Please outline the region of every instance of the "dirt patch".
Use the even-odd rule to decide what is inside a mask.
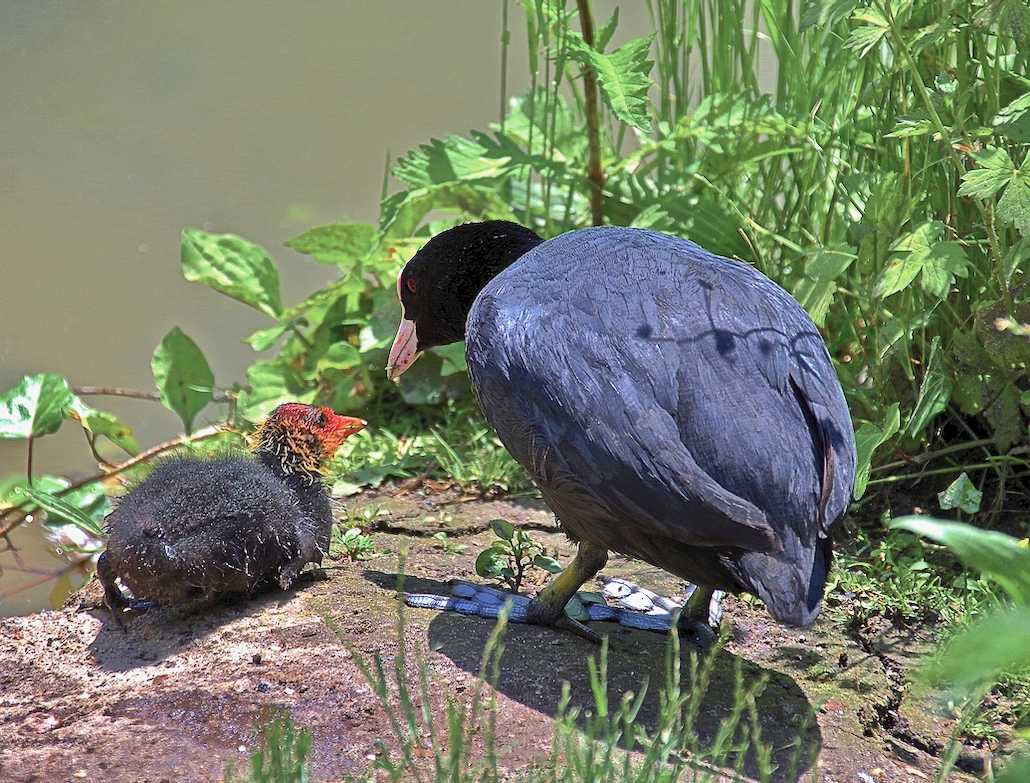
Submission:
[[[566,563],[574,551],[554,529],[552,516],[537,500],[456,502],[450,495],[368,493],[346,503],[350,515],[377,508],[372,534],[378,548],[392,553],[367,562],[327,564],[326,577],[289,591],[228,604],[154,610],[129,620],[127,633],[120,632],[97,602],[101,591],[92,583],[63,610],[0,621],[0,780],[212,781],[221,779],[229,758],[242,770],[260,726],[282,707],[313,734],[312,766],[319,781],[333,781],[365,771],[378,752],[377,740],[395,747],[385,710],[353,658],[378,654],[391,667],[403,645],[407,673],[415,679],[420,657],[427,662],[434,710],[442,720],[449,697],[461,705],[472,697],[492,622],[413,608],[405,611],[406,633],[399,639],[397,587],[403,541],[407,590],[444,593],[451,578],[474,578],[473,559],[492,539],[487,522],[499,516],[526,528]],[[712,739],[731,708],[735,682],[769,681],[756,702],[764,740],[772,745],[782,781],[802,717],[815,709],[815,721],[802,738],[806,751],[794,780],[849,781],[923,781],[933,778],[936,760],[952,728],[924,695],[914,695],[907,681],[912,662],[933,640],[929,630],[901,633],[889,627],[849,628],[839,622],[842,613],[831,609],[812,627],[799,632],[776,625],[761,608],[730,597],[723,607],[732,638],[717,660],[694,729],[703,742]],[[548,762],[554,718],[565,681],[574,707],[593,709],[587,661],[599,648],[580,638],[546,628],[513,625],[507,630],[495,696],[498,745],[508,748],[502,765],[512,772]],[[612,703],[650,683],[638,720],[648,729],[657,721],[659,687],[664,680],[668,640],[661,635],[615,627],[610,629],[609,692]],[[623,575],[665,594],[682,596],[684,583],[643,564],[613,556],[605,573]],[[469,546],[462,554],[446,551],[431,535],[445,529],[451,543]],[[966,768],[982,763],[981,751],[966,749]],[[683,670],[688,671],[689,653],[682,651]]]

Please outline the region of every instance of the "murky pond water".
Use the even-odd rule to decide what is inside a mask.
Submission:
[[[182,277],[179,262],[180,233],[186,226],[240,234],[267,247],[280,266],[284,303],[293,305],[337,274],[280,245],[312,226],[337,220],[375,221],[386,163],[433,137],[485,128],[500,111],[502,3],[480,0],[270,3],[140,3],[130,0],[93,3],[43,0],[0,6],[0,394],[27,375],[46,371],[64,374],[73,385],[153,390],[150,357],[165,333],[177,325],[203,349],[221,387],[242,380],[255,355],[241,339],[271,323],[265,316]],[[68,425],[35,443],[34,472],[82,476],[96,470],[82,433]],[[102,398],[95,403],[130,422],[143,448],[176,436],[178,417],[149,401]],[[39,575],[25,574],[10,552],[0,553],[0,616],[45,606],[52,586],[12,593]],[[521,92],[525,83],[523,10],[510,2],[509,94]],[[0,440],[0,477],[25,470],[26,442]],[[52,558],[28,545],[40,537],[25,530],[14,539],[30,569],[54,567]],[[622,39],[641,34],[648,24],[643,3],[622,12]],[[594,13],[607,16],[614,3],[598,3]]]

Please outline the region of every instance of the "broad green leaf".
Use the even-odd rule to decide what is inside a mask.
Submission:
[[[489,547],[481,552],[477,558],[475,565],[475,570],[478,575],[484,578],[495,578],[501,575],[506,569],[507,558],[503,552],[493,547]]]
[[[860,499],[864,494],[870,476],[872,456],[878,447],[892,438],[900,430],[900,422],[899,403],[894,403],[885,413],[883,422],[878,425],[871,422],[864,422],[856,431],[857,468],[856,484],[854,494],[854,499]]]
[[[799,302],[818,326],[823,326],[830,305],[838,289],[837,282],[857,258],[854,250],[843,244],[836,249],[820,248],[807,256],[805,264],[805,275],[796,286],[793,292]]]
[[[354,223],[335,223],[312,228],[295,238],[284,243],[284,245],[304,254],[312,255],[319,263],[336,265],[344,269],[361,263],[369,254],[376,239],[376,229],[372,224]]]
[[[0,398],[0,439],[14,439],[36,437],[57,432],[65,418],[65,410],[76,400],[64,377],[53,373],[44,373],[36,375],[23,377],[19,383]]]
[[[963,177],[963,181],[958,191],[958,196],[970,196],[974,198],[983,199],[991,198],[1015,176],[1015,167],[1007,151],[1001,148],[988,148],[971,155],[980,167],[968,171]]]
[[[467,366],[465,360],[465,344],[462,342],[444,346],[440,346],[430,349],[444,360],[441,371],[441,376],[445,377],[450,375],[467,371]]]
[[[958,478],[944,490],[938,493],[938,501],[941,509],[946,511],[958,508],[969,515],[979,512],[984,492],[976,489],[970,480],[966,472],[962,472]]]
[[[194,229],[185,229],[182,236],[181,259],[184,275],[187,280],[203,283],[228,296],[251,306],[277,319],[283,310],[280,294],[278,270],[265,249],[240,237],[229,234],[213,234]]]
[[[244,340],[251,345],[254,351],[261,352],[270,349],[284,334],[290,330],[290,324],[281,324],[270,328],[259,330],[255,332]]]
[[[489,523],[492,530],[497,537],[507,541],[511,541],[515,533],[514,525],[508,521],[503,519],[492,519]]]
[[[944,410],[951,398],[952,382],[944,371],[940,348],[941,337],[937,335],[932,338],[929,358],[926,364],[917,402],[906,427],[906,434],[912,437],[918,436],[938,413]]]
[[[895,520],[890,524],[890,528],[902,528],[931,539],[947,547],[968,567],[999,583],[1017,603],[1024,607],[1030,607],[1030,549],[1022,547],[1016,538],[994,531],[981,529],[967,524],[916,516],[907,516]]]
[[[651,132],[652,126],[648,110],[648,92],[654,83],[648,76],[655,62],[648,58],[655,33],[623,45],[609,55],[603,54],[577,37],[570,37],[571,53],[574,59],[591,67],[596,75],[604,101],[619,120],[646,133]]]
[[[812,26],[826,27],[833,26],[838,22],[850,16],[858,4],[858,0],[815,0],[806,7],[802,16],[801,25],[802,30]]]
[[[1030,779],[1030,756],[1023,754],[1011,758],[1004,766],[994,779],[994,783],[1024,783]],[[1026,617],[1021,621],[1025,624],[1024,628],[1030,628],[1030,617]],[[1005,623],[1006,627],[1019,627],[1013,622]],[[1018,639],[1013,641],[1012,648],[1018,643]],[[1030,649],[1030,644],[1022,649]],[[1012,670],[1019,670],[1014,666]],[[1024,735],[1022,739],[1028,739]]]
[[[286,361],[282,359],[256,361],[247,370],[248,388],[241,392],[238,403],[239,412],[249,421],[256,422],[267,415],[280,404],[286,402],[299,402],[310,404],[314,401],[316,390],[310,387]]]
[[[22,491],[50,515],[52,524],[56,524],[58,519],[62,519],[75,525],[91,535],[104,540],[108,538],[99,523],[81,509],[61,498],[46,492],[34,488],[24,487]]]
[[[182,418],[187,435],[191,432],[193,419],[213,397],[214,376],[203,354],[195,342],[181,331],[178,327],[174,327],[165,337],[155,351],[152,360],[152,370],[162,403]]]
[[[554,558],[541,554],[536,554],[532,560],[532,564],[552,574],[559,573],[563,570],[561,564]]]
[[[965,278],[968,274],[968,259],[964,248],[957,242],[941,239],[946,227],[939,221],[926,221],[893,243],[889,262],[881,273],[874,290],[874,296],[884,298],[904,289],[922,272],[922,286],[926,292],[942,298],[946,297],[957,276]]]
[[[93,408],[76,397],[66,411],[68,416],[78,420],[84,429],[96,435],[105,437],[121,449],[130,455],[135,456],[139,454],[139,446],[132,434],[132,429],[113,414]]]
[[[318,361],[317,366],[319,372],[323,372],[328,369],[348,369],[362,364],[363,359],[359,351],[353,346],[345,342],[335,342]]]

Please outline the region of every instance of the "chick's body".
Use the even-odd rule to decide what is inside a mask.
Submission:
[[[306,563],[320,563],[328,547],[333,518],[329,497],[320,475],[324,461],[333,455],[342,440],[365,423],[311,406],[292,404],[278,407],[255,434],[253,455],[222,455],[208,460],[179,456],[161,464],[118,503],[105,522],[110,542],[97,570],[112,610],[127,603],[114,580],[120,578],[136,598],[173,605],[213,594],[250,593],[267,586],[289,587]]]

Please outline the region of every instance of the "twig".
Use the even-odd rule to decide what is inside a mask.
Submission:
[[[604,224],[603,184],[604,177],[601,165],[599,109],[597,80],[593,67],[588,63],[582,64],[585,108],[588,140],[588,180],[590,188],[590,206],[592,223],[596,226]],[[588,0],[577,0],[583,39],[585,44],[590,48],[594,47],[593,21]]]

